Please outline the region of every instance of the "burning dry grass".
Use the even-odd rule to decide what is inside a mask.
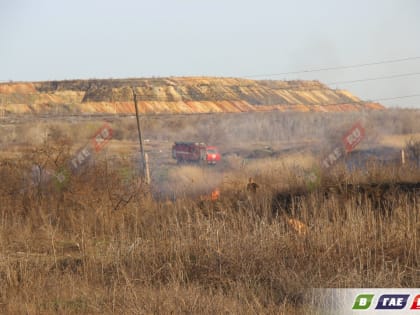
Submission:
[[[172,202],[154,201],[141,185],[125,183],[106,163],[96,165],[80,176],[73,177],[65,188],[59,188],[48,182],[22,190],[22,178],[30,162],[11,160],[1,165],[0,206],[0,307],[1,313],[59,313],[74,314],[125,313],[129,314],[172,313],[299,314],[312,310],[305,302],[306,289],[314,287],[416,287],[419,283],[419,205],[402,195],[395,202],[392,217],[380,217],[370,206],[361,206],[351,199],[342,205],[335,197],[325,200],[314,194],[296,204],[296,216],[272,216],[272,183],[290,180],[274,172],[269,176],[265,172],[275,166],[275,161],[265,164],[267,169],[256,178],[261,187],[257,194],[249,196],[244,190],[246,182],[221,189],[220,201],[199,203],[195,198],[180,198]],[[191,181],[200,179],[205,171],[189,165],[174,177]]]

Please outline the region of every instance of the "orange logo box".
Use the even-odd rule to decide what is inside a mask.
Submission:
[[[361,125],[360,123],[356,123],[348,132],[342,139],[344,145],[347,153],[353,151],[355,148],[362,140],[365,136],[365,130]]]
[[[102,128],[98,130],[98,131],[92,139],[93,146],[96,152],[99,152],[109,141],[112,137],[112,128],[107,124],[105,124]]]

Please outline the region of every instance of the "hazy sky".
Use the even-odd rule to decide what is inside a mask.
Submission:
[[[163,76],[229,76],[240,77],[375,62],[410,57],[420,57],[420,0],[356,0],[350,1],[328,0],[285,1],[277,0],[213,0],[209,1],[193,0],[120,0],[116,1],[98,0],[76,0],[68,1],[46,0],[0,0],[0,80],[56,80],[80,78],[113,78]],[[317,79],[325,83],[372,78],[410,73],[420,73],[420,58],[412,61],[333,71],[254,77],[260,79]],[[333,88],[344,88],[365,99],[378,99],[420,94],[420,75],[347,84],[332,85]],[[389,106],[420,107],[420,96],[402,99],[381,102]]]

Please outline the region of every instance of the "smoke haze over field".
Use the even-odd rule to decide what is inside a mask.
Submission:
[[[260,1],[241,0],[221,1],[160,0],[156,1],[82,1],[60,2],[49,0],[36,1],[18,0],[0,3],[0,80],[55,80],[79,78],[116,78],[154,76],[224,76],[243,77],[259,75],[257,79],[316,79],[328,83],[420,72],[420,59],[358,68],[271,76],[263,75],[328,67],[343,66],[420,56],[420,36],[420,3],[414,0],[398,1],[389,0],[355,1],[347,2],[330,0],[316,1],[305,0],[295,1],[264,0]],[[332,84],[332,88],[343,88],[364,99],[379,99],[420,94],[420,74],[411,76],[343,84]],[[420,107],[420,96],[380,101],[386,106]]]

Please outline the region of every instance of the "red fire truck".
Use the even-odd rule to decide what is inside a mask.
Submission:
[[[177,160],[178,163],[198,163],[201,161],[208,163],[206,164],[215,165],[222,158],[216,147],[212,146],[208,146],[204,143],[188,142],[175,142],[172,148],[172,157]]]

